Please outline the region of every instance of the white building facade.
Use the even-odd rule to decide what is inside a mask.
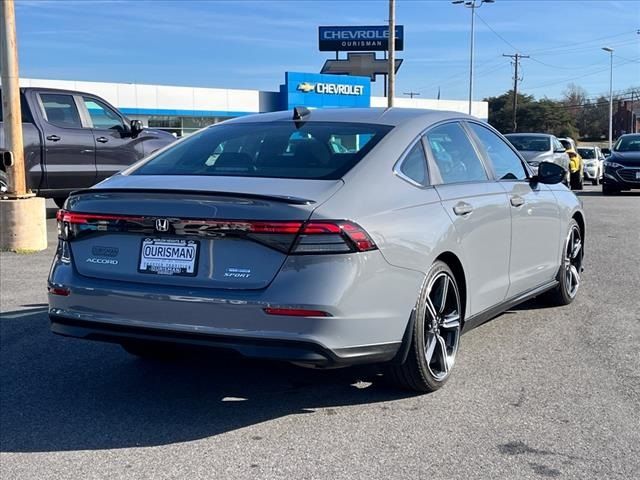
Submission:
[[[299,105],[311,107],[384,107],[387,103],[387,98],[371,96],[368,78],[286,72],[284,84],[280,86],[280,91],[211,88],[65,80],[34,79],[24,78],[19,80],[22,87],[40,87],[82,91],[102,97],[131,119],[140,119],[145,126],[164,129],[181,136],[208,125],[239,116],[287,109]],[[468,113],[468,102],[454,100],[395,98],[396,107],[444,110]],[[488,118],[488,102],[472,102],[472,115],[484,120]]]

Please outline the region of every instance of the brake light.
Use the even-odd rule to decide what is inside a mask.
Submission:
[[[305,224],[292,250],[291,254],[316,254],[362,252],[378,249],[371,238],[364,229],[355,223],[348,221],[312,221]]]
[[[375,243],[363,228],[353,222],[344,220],[292,221],[277,221],[210,219],[169,218],[170,230],[161,232],[172,235],[205,237],[210,236],[240,236],[261,243],[284,253],[297,254],[327,254],[361,252],[377,249]],[[65,210],[59,210],[56,215],[58,227],[58,236],[63,240],[69,240],[80,234],[88,234],[92,232],[120,232],[139,233],[147,235],[157,234],[155,224],[157,217],[69,212]]]

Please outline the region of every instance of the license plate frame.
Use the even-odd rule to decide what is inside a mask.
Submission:
[[[193,277],[197,276],[199,259],[200,243],[198,240],[192,240],[169,238],[147,237],[141,240],[139,258],[137,272],[145,274],[172,277]],[[158,247],[171,248],[174,255],[167,255],[157,256],[158,250],[154,252],[144,247]]]

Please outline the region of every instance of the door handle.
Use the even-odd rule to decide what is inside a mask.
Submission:
[[[108,141],[109,140],[105,137],[104,136],[96,138],[96,141],[100,143],[107,143]]]
[[[510,197],[510,202],[512,206],[517,207],[518,207],[522,206],[525,202],[524,198],[521,197],[517,195]]]
[[[454,206],[453,209],[454,213],[459,216],[464,216],[470,214],[473,210],[473,206],[465,202],[460,202]]]
[[[50,135],[46,137],[46,139],[51,141],[56,142],[60,140],[61,138],[59,136],[55,135]]]

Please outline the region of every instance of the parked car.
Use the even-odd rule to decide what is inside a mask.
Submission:
[[[26,177],[27,187],[44,197],[53,198],[60,207],[71,191],[89,187],[137,161],[156,150],[176,140],[171,134],[158,130],[143,128],[140,121],[128,119],[102,98],[89,93],[43,88],[23,88],[20,95],[21,99]],[[6,189],[6,173],[0,165],[0,189]],[[4,133],[0,122],[0,149],[4,148]]]
[[[569,157],[570,185],[573,190],[582,190],[584,183],[583,162],[581,157],[577,151],[576,142],[570,137],[557,138],[565,149]]]
[[[577,151],[583,161],[583,165],[584,177],[592,182],[593,185],[598,185],[602,180],[604,169],[604,156],[598,146],[586,146],[584,147],[578,147]]]
[[[558,140],[555,136],[547,134],[531,133],[514,133],[504,135],[509,141],[520,153],[536,174],[538,167],[541,162],[549,162],[558,164],[567,171],[565,184],[569,186],[569,166],[570,160],[565,148]]]
[[[366,363],[384,363],[388,375],[403,387],[424,392],[442,387],[454,367],[461,333],[526,300],[547,292],[552,303],[565,306],[574,299],[580,287],[585,231],[585,217],[577,197],[562,184],[565,168],[543,161],[536,176],[506,140],[491,127],[469,116],[448,112],[402,109],[298,109],[292,111],[248,116],[211,126],[153,155],[92,188],[74,192],[58,215],[59,243],[49,277],[49,314],[54,334],[120,343],[131,354],[150,357],[172,353],[175,344],[195,344],[236,351],[249,357],[274,358],[306,366],[327,367]],[[331,150],[331,142],[354,146],[348,152]]]
[[[602,189],[604,195],[618,194],[621,190],[640,189],[640,134],[625,134],[620,137],[614,145],[610,156],[605,159],[604,166],[604,173]]]

